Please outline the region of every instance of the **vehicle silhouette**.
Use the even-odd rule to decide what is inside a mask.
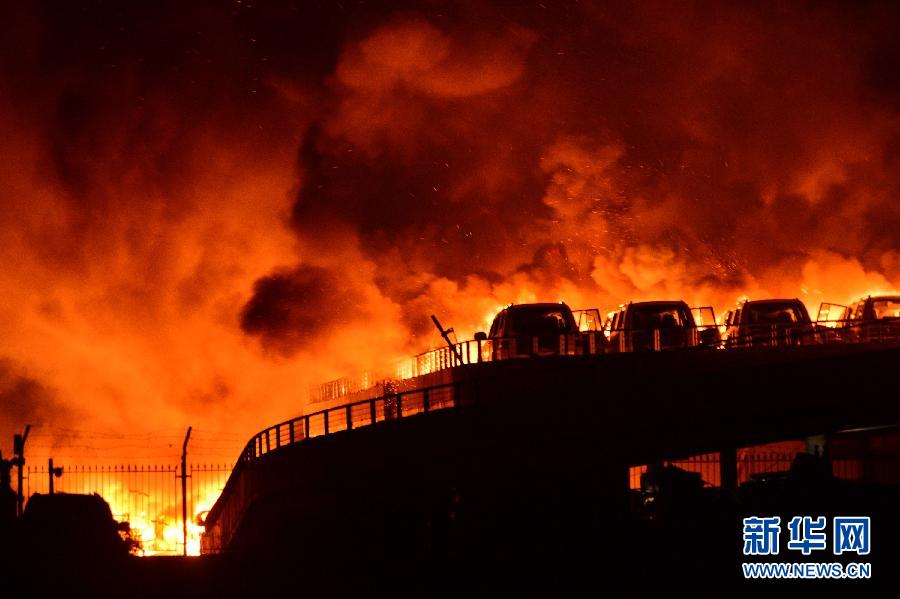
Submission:
[[[730,313],[725,323],[725,344],[726,348],[749,347],[768,347],[816,344],[820,342],[820,337],[804,305],[798,298],[788,299],[745,300]]]
[[[661,301],[629,302],[610,314],[604,326],[609,341],[608,352],[655,351],[695,347],[717,347],[720,341],[718,329],[714,324],[699,326],[695,320],[692,309],[683,301],[679,300]],[[709,310],[712,315],[711,308],[697,308],[703,311]],[[706,318],[715,323],[714,315]]]
[[[831,303],[821,303],[816,322],[822,335],[829,341],[864,342],[881,341],[900,338],[900,295],[869,295],[858,300],[847,306]]]
[[[504,308],[495,316],[488,334],[476,333],[476,340],[490,340],[490,360],[498,360],[523,357],[547,356],[577,352],[583,342],[582,336],[572,310],[564,302],[553,303],[512,304]]]

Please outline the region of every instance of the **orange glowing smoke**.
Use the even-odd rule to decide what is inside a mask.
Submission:
[[[740,295],[801,297],[813,313],[821,300],[845,303],[872,288],[900,288],[900,131],[897,95],[897,6],[772,5],[675,7],[667,3],[496,6],[480,2],[399,11],[376,7],[194,6],[169,15],[163,6],[22,6],[4,21],[0,107],[2,218],[0,222],[0,333],[0,433],[9,434],[29,421],[48,436],[32,457],[80,460],[178,458],[178,440],[125,448],[111,442],[79,440],[87,430],[132,434],[197,425],[229,436],[195,451],[196,459],[234,459],[246,438],[261,427],[302,412],[307,387],[354,371],[389,371],[398,358],[441,344],[427,316],[434,313],[462,339],[488,327],[484,317],[508,302],[564,300],[572,306],[607,309],[629,300],[677,298],[726,310]]]

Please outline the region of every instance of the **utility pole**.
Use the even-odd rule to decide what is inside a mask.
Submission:
[[[192,429],[189,425],[183,444],[183,448],[181,456],[181,475],[182,497],[183,542],[183,555],[187,557],[187,543],[188,539],[187,524],[187,486],[186,482],[187,478],[186,466],[187,448]]]
[[[15,456],[12,462],[17,468],[17,481],[18,485],[17,492],[17,516],[22,517],[24,506],[24,496],[23,487],[25,458],[24,451],[26,441],[30,431],[31,425],[27,424],[23,434],[14,434],[14,452]]]

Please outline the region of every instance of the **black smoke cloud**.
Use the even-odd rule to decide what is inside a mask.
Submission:
[[[348,279],[331,270],[313,266],[302,265],[290,271],[275,273],[259,280],[255,283],[253,298],[246,304],[241,317],[241,325],[248,333],[260,336],[264,345],[277,353],[290,354],[294,348],[313,344],[339,323],[348,319],[348,314],[354,319],[366,316],[358,312],[363,299],[359,290],[355,289]]]

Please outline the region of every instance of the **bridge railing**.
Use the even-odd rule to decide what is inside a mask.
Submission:
[[[900,341],[900,319],[885,319],[862,321],[855,319],[848,319],[818,320],[815,324],[823,343],[886,343]]]
[[[725,348],[758,347],[780,347],[808,345],[892,343],[900,342],[900,320],[877,320],[873,321],[843,320],[821,320],[811,323],[789,324],[757,324],[735,325],[725,331],[724,344]]]
[[[372,377],[367,373],[361,377],[339,379],[320,385],[318,400],[337,400],[355,395],[382,395],[385,383],[405,380],[462,366],[503,360],[552,356],[596,356],[601,354],[700,349],[733,349],[755,347],[782,347],[808,345],[900,342],[900,319],[876,321],[824,320],[808,323],[774,323],[742,325],[702,324],[688,327],[646,328],[620,328],[603,331],[591,331],[549,336],[526,336],[467,340],[423,352],[399,362],[392,377]]]
[[[804,323],[772,323],[729,325],[700,325],[692,327],[646,328],[625,328],[612,330],[605,348],[606,353],[673,350],[695,348],[716,348],[733,349],[753,347],[783,347],[817,345],[846,344],[900,343],[900,320],[856,321],[839,320]]]
[[[243,450],[240,461],[248,462],[277,449],[312,438],[374,425],[387,420],[393,420],[452,407],[459,405],[461,395],[460,388],[462,383],[454,382],[425,388],[399,392],[326,409],[294,418],[266,428],[252,437]]]
[[[397,369],[398,378],[405,379],[436,372],[458,366],[517,358],[555,355],[560,356],[589,356],[603,353],[606,339],[601,331],[582,331],[582,332],[542,336],[526,335],[497,338],[467,340],[423,352],[401,362]]]
[[[719,325],[693,325],[695,326],[647,327],[622,327],[608,330],[608,339],[604,346],[604,353],[625,353],[649,351],[662,351],[686,349],[718,348],[721,344],[721,337]]]
[[[719,340],[703,343],[701,337],[712,328],[708,326],[684,328],[674,343],[673,329],[634,329],[613,331],[615,343],[610,343],[602,332],[594,331],[548,337],[527,336],[466,341],[420,354],[414,358],[414,376],[464,365],[515,358],[551,355],[574,356],[588,356],[619,351],[661,351],[667,349],[711,347],[739,348],[744,347],[771,347],[841,343],[883,343],[900,341],[900,320],[866,322],[830,321],[793,325],[771,324],[741,325]],[[281,447],[310,438],[373,425],[379,422],[458,405],[460,383],[456,382],[419,389],[402,391],[326,409],[281,422],[254,435],[241,453],[241,461],[250,461]]]
[[[465,380],[414,390],[406,390],[319,411],[288,420],[262,430],[248,441],[231,472],[219,498],[205,520],[206,530],[201,539],[202,553],[213,553],[221,551],[228,543],[228,539],[223,537],[223,533],[239,521],[245,509],[260,492],[246,476],[262,456],[281,448],[300,443],[311,438],[330,435],[342,431],[375,426],[380,423],[459,406],[463,400]]]

